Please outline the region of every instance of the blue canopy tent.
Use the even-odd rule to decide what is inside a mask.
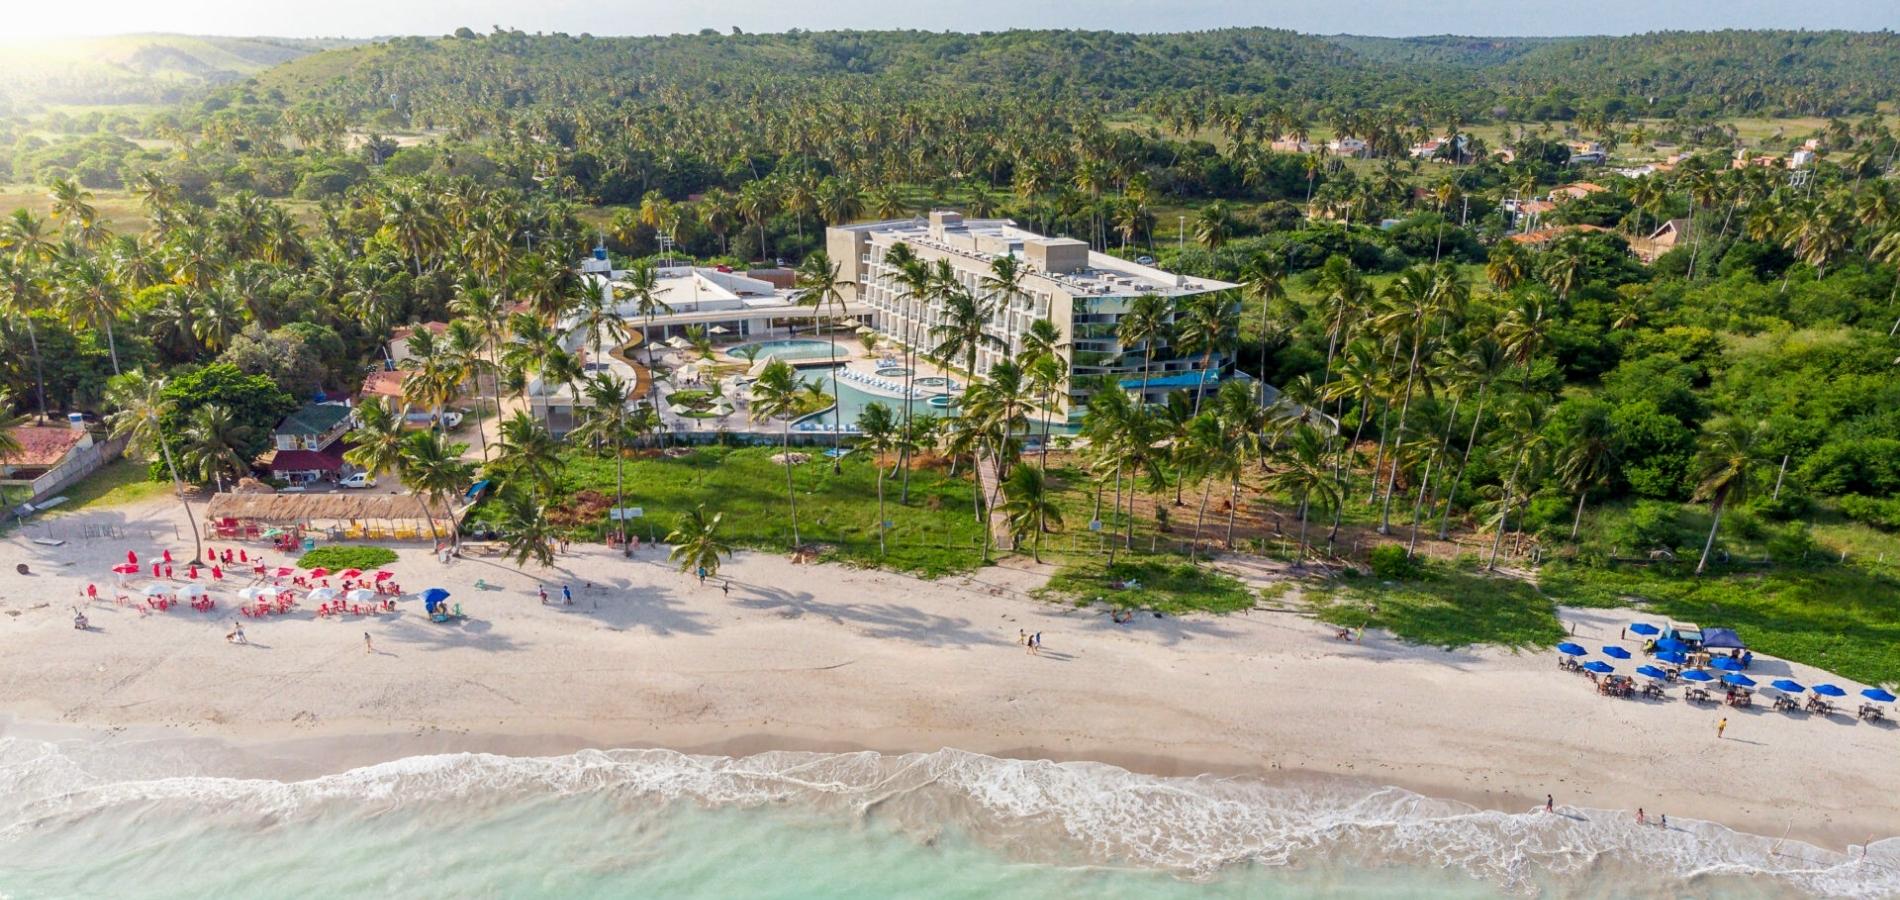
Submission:
[[[1722,682],[1733,686],[1742,687],[1752,687],[1756,686],[1756,682],[1747,676],[1738,672],[1730,672],[1722,676]]]
[[[1609,674],[1614,672],[1614,668],[1606,663],[1597,660],[1593,660],[1583,664],[1582,669],[1599,674]]]
[[[1631,655],[1629,651],[1621,647],[1610,645],[1606,645],[1601,648],[1601,652],[1606,656],[1612,658],[1622,660],[1630,659]]]
[[[1667,679],[1667,673],[1653,666],[1648,665],[1638,666],[1635,672],[1649,678],[1661,680]]]
[[[1804,686],[1790,679],[1779,679],[1772,682],[1772,686],[1777,689],[1785,692],[1797,694],[1803,693],[1807,690]]]
[[[1884,703],[1890,703],[1896,700],[1895,695],[1879,687],[1871,687],[1861,691],[1861,695],[1872,701]]]
[[[1810,687],[1810,690],[1815,694],[1823,696],[1838,697],[1845,696],[1846,692],[1842,689],[1832,684],[1821,684]]]
[[[1701,682],[1712,682],[1716,678],[1705,671],[1699,670],[1689,670],[1682,673],[1679,677],[1686,681]]]
[[[1747,649],[1745,644],[1741,640],[1734,630],[1726,628],[1711,627],[1703,629],[1703,647],[1710,650],[1719,649],[1735,649],[1740,650]]]
[[[1681,653],[1690,649],[1688,644],[1674,638],[1664,638],[1656,641],[1656,648],[1660,651]]]
[[[1633,633],[1644,636],[1652,636],[1660,633],[1660,629],[1656,626],[1646,623],[1637,622],[1628,626],[1628,630]]]
[[[1710,662],[1710,667],[1727,672],[1740,672],[1744,667],[1740,661],[1726,657],[1717,657]]]
[[[1589,652],[1583,647],[1574,643],[1565,642],[1557,645],[1555,649],[1559,652],[1566,655],[1575,656],[1585,655]]]
[[[440,587],[432,587],[424,590],[421,594],[427,612],[433,614],[437,609],[450,595],[449,591]]]
[[[1664,651],[1655,654],[1656,659],[1660,661],[1676,665],[1681,665],[1686,664],[1687,658],[1685,654],[1679,651]]]

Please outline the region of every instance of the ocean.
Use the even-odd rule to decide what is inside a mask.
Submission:
[[[408,897],[961,898],[1446,897],[1900,896],[1900,839],[1842,853],[1672,817],[1670,830],[1637,825],[1622,811],[1500,812],[1342,781],[1154,777],[1102,764],[1007,760],[951,750],[904,755],[772,753],[736,759],[652,750],[586,751],[552,758],[454,754],[412,757],[301,781],[223,777],[193,744],[0,739],[0,897]]]

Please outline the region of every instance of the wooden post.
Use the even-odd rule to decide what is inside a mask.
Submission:
[[[1779,495],[1783,482],[1787,465],[1789,461],[1789,455],[1785,453],[1782,461],[1781,461],[1773,494],[1771,499],[1778,501]]]

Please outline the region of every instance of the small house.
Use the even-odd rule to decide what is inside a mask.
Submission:
[[[345,448],[343,437],[352,427],[351,408],[345,404],[312,402],[286,416],[273,430],[273,447],[257,460],[257,465],[270,473],[272,477],[295,484],[342,476],[347,467],[342,458]]]

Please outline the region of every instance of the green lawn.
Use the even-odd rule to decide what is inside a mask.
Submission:
[[[1480,575],[1446,566],[1431,565],[1420,577],[1398,581],[1380,581],[1368,576],[1347,578],[1324,589],[1308,589],[1306,596],[1321,620],[1343,627],[1367,626],[1386,629],[1406,641],[1448,648],[1479,644],[1495,644],[1517,648],[1545,647],[1562,640],[1564,634],[1553,601],[1525,582]]]
[[[936,576],[975,568],[981,560],[982,529],[973,516],[971,482],[928,471],[913,472],[909,506],[898,505],[899,484],[887,479],[888,556],[879,558],[874,471],[862,453],[846,457],[840,474],[834,475],[820,447],[794,448],[812,459],[794,467],[801,538],[807,544],[828,546],[827,558]],[[627,505],[643,507],[647,519],[635,528],[662,538],[695,504],[726,515],[720,532],[733,546],[783,552],[792,546],[784,467],[770,460],[778,449],[765,447],[736,449],[708,447],[676,459],[650,458],[628,461],[625,468]],[[577,449],[564,454],[563,495],[591,489],[612,498],[615,481],[614,460]],[[493,508],[484,504],[471,518],[478,523],[492,519]],[[605,517],[599,525],[581,530],[577,537],[598,537]]]
[[[1252,608],[1256,599],[1243,582],[1206,566],[1184,562],[1168,557],[1149,556],[1118,560],[1112,567],[1103,560],[1078,560],[1062,567],[1036,595],[1049,599],[1064,601],[1080,606],[1099,601],[1115,608],[1149,610],[1175,615],[1193,612],[1228,613]],[[1114,587],[1132,582],[1135,586]]]
[[[66,502],[47,514],[53,516],[124,505],[169,495],[169,483],[150,480],[145,461],[122,458],[106,465],[60,493],[68,498]]]

